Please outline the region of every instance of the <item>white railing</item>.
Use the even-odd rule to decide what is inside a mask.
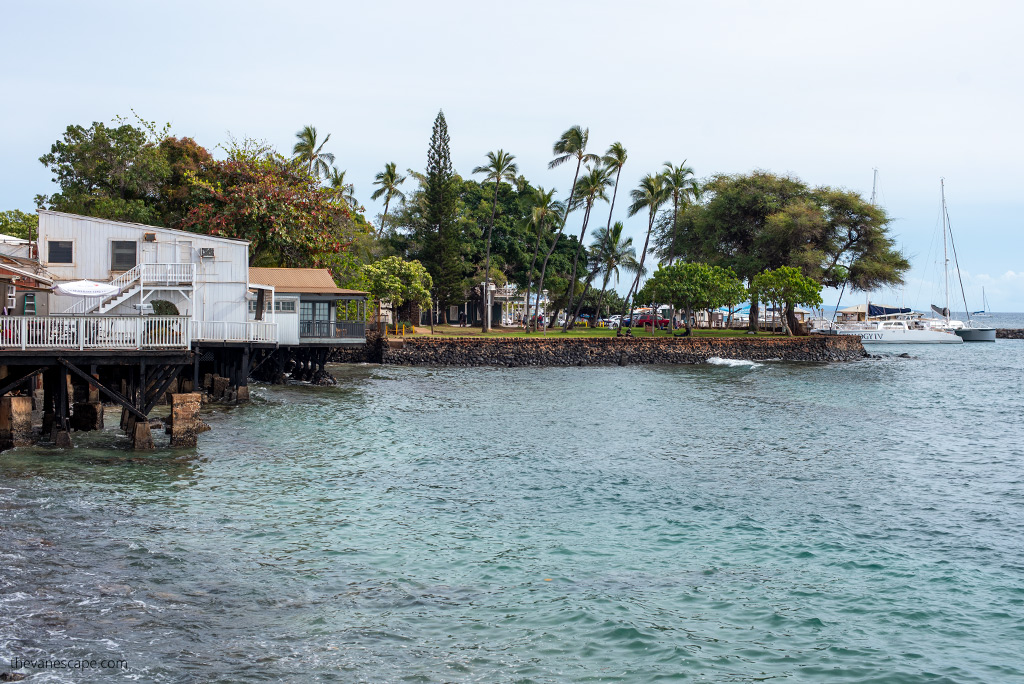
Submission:
[[[194,283],[195,265],[191,263],[143,263],[141,277],[144,285],[163,285],[167,286]]]
[[[138,349],[171,348],[188,349],[191,345],[189,318],[182,316],[154,316],[140,317],[118,316],[57,316],[43,317],[21,316],[0,317],[0,348],[33,349]]]
[[[192,339],[200,341],[253,342],[277,343],[278,339],[277,334],[277,324],[253,321],[241,322],[209,321],[194,320],[192,327]]]
[[[104,297],[83,297],[76,301],[62,313],[70,315],[78,315],[87,313],[95,309],[104,301]]]

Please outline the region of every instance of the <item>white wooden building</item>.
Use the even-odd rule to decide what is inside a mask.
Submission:
[[[49,316],[104,317],[140,317],[158,313],[188,319],[190,341],[248,342],[277,343],[277,332],[272,313],[265,321],[249,321],[248,310],[250,291],[247,241],[215,237],[170,229],[41,210],[39,214],[38,245],[39,262],[56,283],[83,280],[109,282],[121,288],[119,294],[104,298],[77,298],[50,294]]]

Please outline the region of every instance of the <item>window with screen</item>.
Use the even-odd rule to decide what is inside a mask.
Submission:
[[[63,263],[68,264],[73,263],[73,245],[72,241],[58,241],[50,240],[48,243],[48,259],[49,263]]]
[[[134,268],[137,262],[136,255],[137,243],[133,241],[111,241],[111,270],[116,271],[126,271]]]

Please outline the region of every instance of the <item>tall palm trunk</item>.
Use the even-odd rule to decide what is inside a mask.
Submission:
[[[563,231],[569,214],[572,208],[572,200],[577,183],[579,172],[582,162],[582,157],[579,157],[578,163],[569,197],[566,203],[565,212],[559,230],[555,236],[551,247],[547,252],[543,262],[537,291],[538,295],[535,310],[535,315],[539,308],[539,296],[543,289],[543,285],[549,260],[555,249]],[[547,325],[542,333],[546,334]]]
[[[637,274],[628,292],[626,300],[626,311],[623,312],[622,318],[624,319],[627,311],[630,313],[630,327],[633,327],[632,312],[632,298],[639,286],[639,281],[643,272],[646,257],[655,216],[657,211],[652,209],[649,220],[649,225]],[[656,323],[656,314],[652,313],[652,320]]]
[[[678,211],[678,199],[675,193],[673,193],[673,220],[669,232],[669,244],[668,265],[672,267],[675,257],[675,243],[676,227]]]
[[[382,237],[385,229],[386,223],[386,217],[388,212],[389,204],[391,198],[390,193],[386,199],[384,210],[382,217],[382,221],[380,230],[378,234],[378,238]]]
[[[489,303],[489,287],[490,281],[489,277],[490,255],[491,242],[493,226],[495,219],[500,181],[496,181],[495,191],[491,217],[488,229],[485,266],[485,279],[483,296],[484,306],[484,314],[482,318],[482,332],[486,333],[489,329],[489,311],[491,307]]]
[[[601,292],[598,298],[598,314],[600,309],[604,304],[605,294],[606,294],[607,286],[610,280],[611,271],[609,270],[605,276],[603,280],[603,284]]]
[[[676,227],[678,211],[678,198],[677,193],[673,192],[673,215],[672,224],[669,231],[669,244],[668,265],[672,267],[675,257],[675,249]],[[671,334],[675,329],[675,310],[673,306],[669,319],[669,330]],[[687,335],[691,334],[690,333],[689,323],[687,321]]]
[[[603,257],[607,250],[610,237],[610,232],[617,191],[617,187],[622,168],[620,164],[617,168],[615,183],[613,189],[613,196],[611,202],[605,234],[599,254],[599,258]],[[573,316],[573,321],[578,315],[580,310],[595,273],[588,280],[576,311]],[[604,293],[604,289],[602,289],[602,298]],[[607,285],[607,277],[604,284]]]
[[[584,243],[584,239],[591,211],[594,201],[588,200],[584,216],[579,242],[574,257],[572,269],[572,273],[569,284],[569,288],[567,304],[566,308],[567,314],[573,311],[572,306],[574,302],[576,275],[577,271],[578,259]],[[569,315],[563,328],[563,332],[572,327],[572,322]]]
[[[533,281],[533,274],[539,251],[543,226],[542,224],[538,224],[537,229],[537,237],[529,270],[527,273],[526,304],[525,311],[526,320],[525,330],[528,335],[530,328],[530,313],[529,298]]]

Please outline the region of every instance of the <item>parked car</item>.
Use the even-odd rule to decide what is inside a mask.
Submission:
[[[649,315],[644,315],[637,318],[636,322],[634,327],[643,327],[654,324],[660,329],[667,329],[669,325],[669,320],[665,318],[659,317],[657,318],[656,323],[653,316]]]

